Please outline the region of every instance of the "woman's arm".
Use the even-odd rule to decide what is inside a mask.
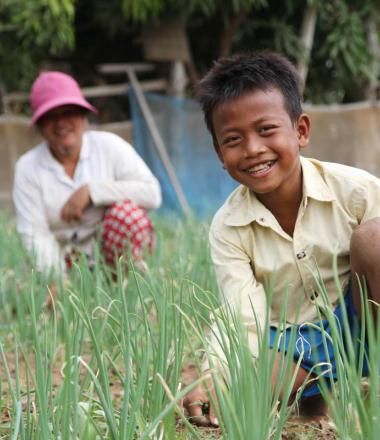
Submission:
[[[59,244],[50,230],[48,222],[45,213],[45,208],[43,204],[41,192],[35,181],[33,180],[31,170],[27,170],[22,164],[16,164],[13,192],[13,197],[16,213],[17,230],[21,237],[23,243],[27,250],[35,256],[36,260],[37,270],[44,271],[52,269],[60,270],[62,267]]]
[[[106,155],[105,160],[111,161],[114,177],[106,180],[94,180],[89,183],[90,196],[92,201],[95,206],[108,205],[128,199],[144,209],[148,210],[158,208],[161,203],[161,191],[159,183],[143,160],[134,149],[133,147],[118,136],[113,135],[108,138],[111,142],[105,148]]]

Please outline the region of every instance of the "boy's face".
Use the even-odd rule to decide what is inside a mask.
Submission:
[[[276,196],[289,198],[296,189],[297,197],[300,190],[302,177],[299,154],[299,149],[306,146],[308,142],[310,121],[306,114],[302,114],[296,123],[292,123],[289,115],[284,105],[284,99],[282,94],[277,88],[265,91],[258,90],[246,94],[234,100],[226,102],[215,109],[213,115],[213,125],[216,142],[215,147],[219,157],[232,178],[251,189],[263,203],[266,198]]]

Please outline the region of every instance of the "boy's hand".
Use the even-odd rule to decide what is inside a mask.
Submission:
[[[61,219],[68,223],[72,221],[76,221],[80,220],[84,211],[91,202],[89,189],[88,185],[84,185],[81,187],[72,194],[63,207],[61,213]]]
[[[217,417],[215,416],[215,412],[211,402],[217,403],[215,390],[212,379],[209,373],[207,373],[207,379],[186,395],[183,401],[183,405],[188,414],[190,421],[199,426],[210,426],[218,427],[219,425]]]

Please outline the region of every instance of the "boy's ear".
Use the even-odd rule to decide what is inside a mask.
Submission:
[[[307,113],[302,113],[300,117],[298,119],[296,124],[297,134],[298,135],[299,149],[304,148],[308,145],[310,137],[310,118]]]

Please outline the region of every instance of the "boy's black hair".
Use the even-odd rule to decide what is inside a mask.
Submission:
[[[222,58],[216,61],[214,65],[205,76],[197,85],[197,95],[203,110],[206,124],[215,141],[212,119],[214,111],[219,105],[242,96],[247,93],[257,90],[267,91],[273,89],[278,89],[284,97],[285,108],[294,124],[302,112],[302,82],[294,65],[286,58],[278,53],[268,52],[260,52],[255,54],[243,54]]]

